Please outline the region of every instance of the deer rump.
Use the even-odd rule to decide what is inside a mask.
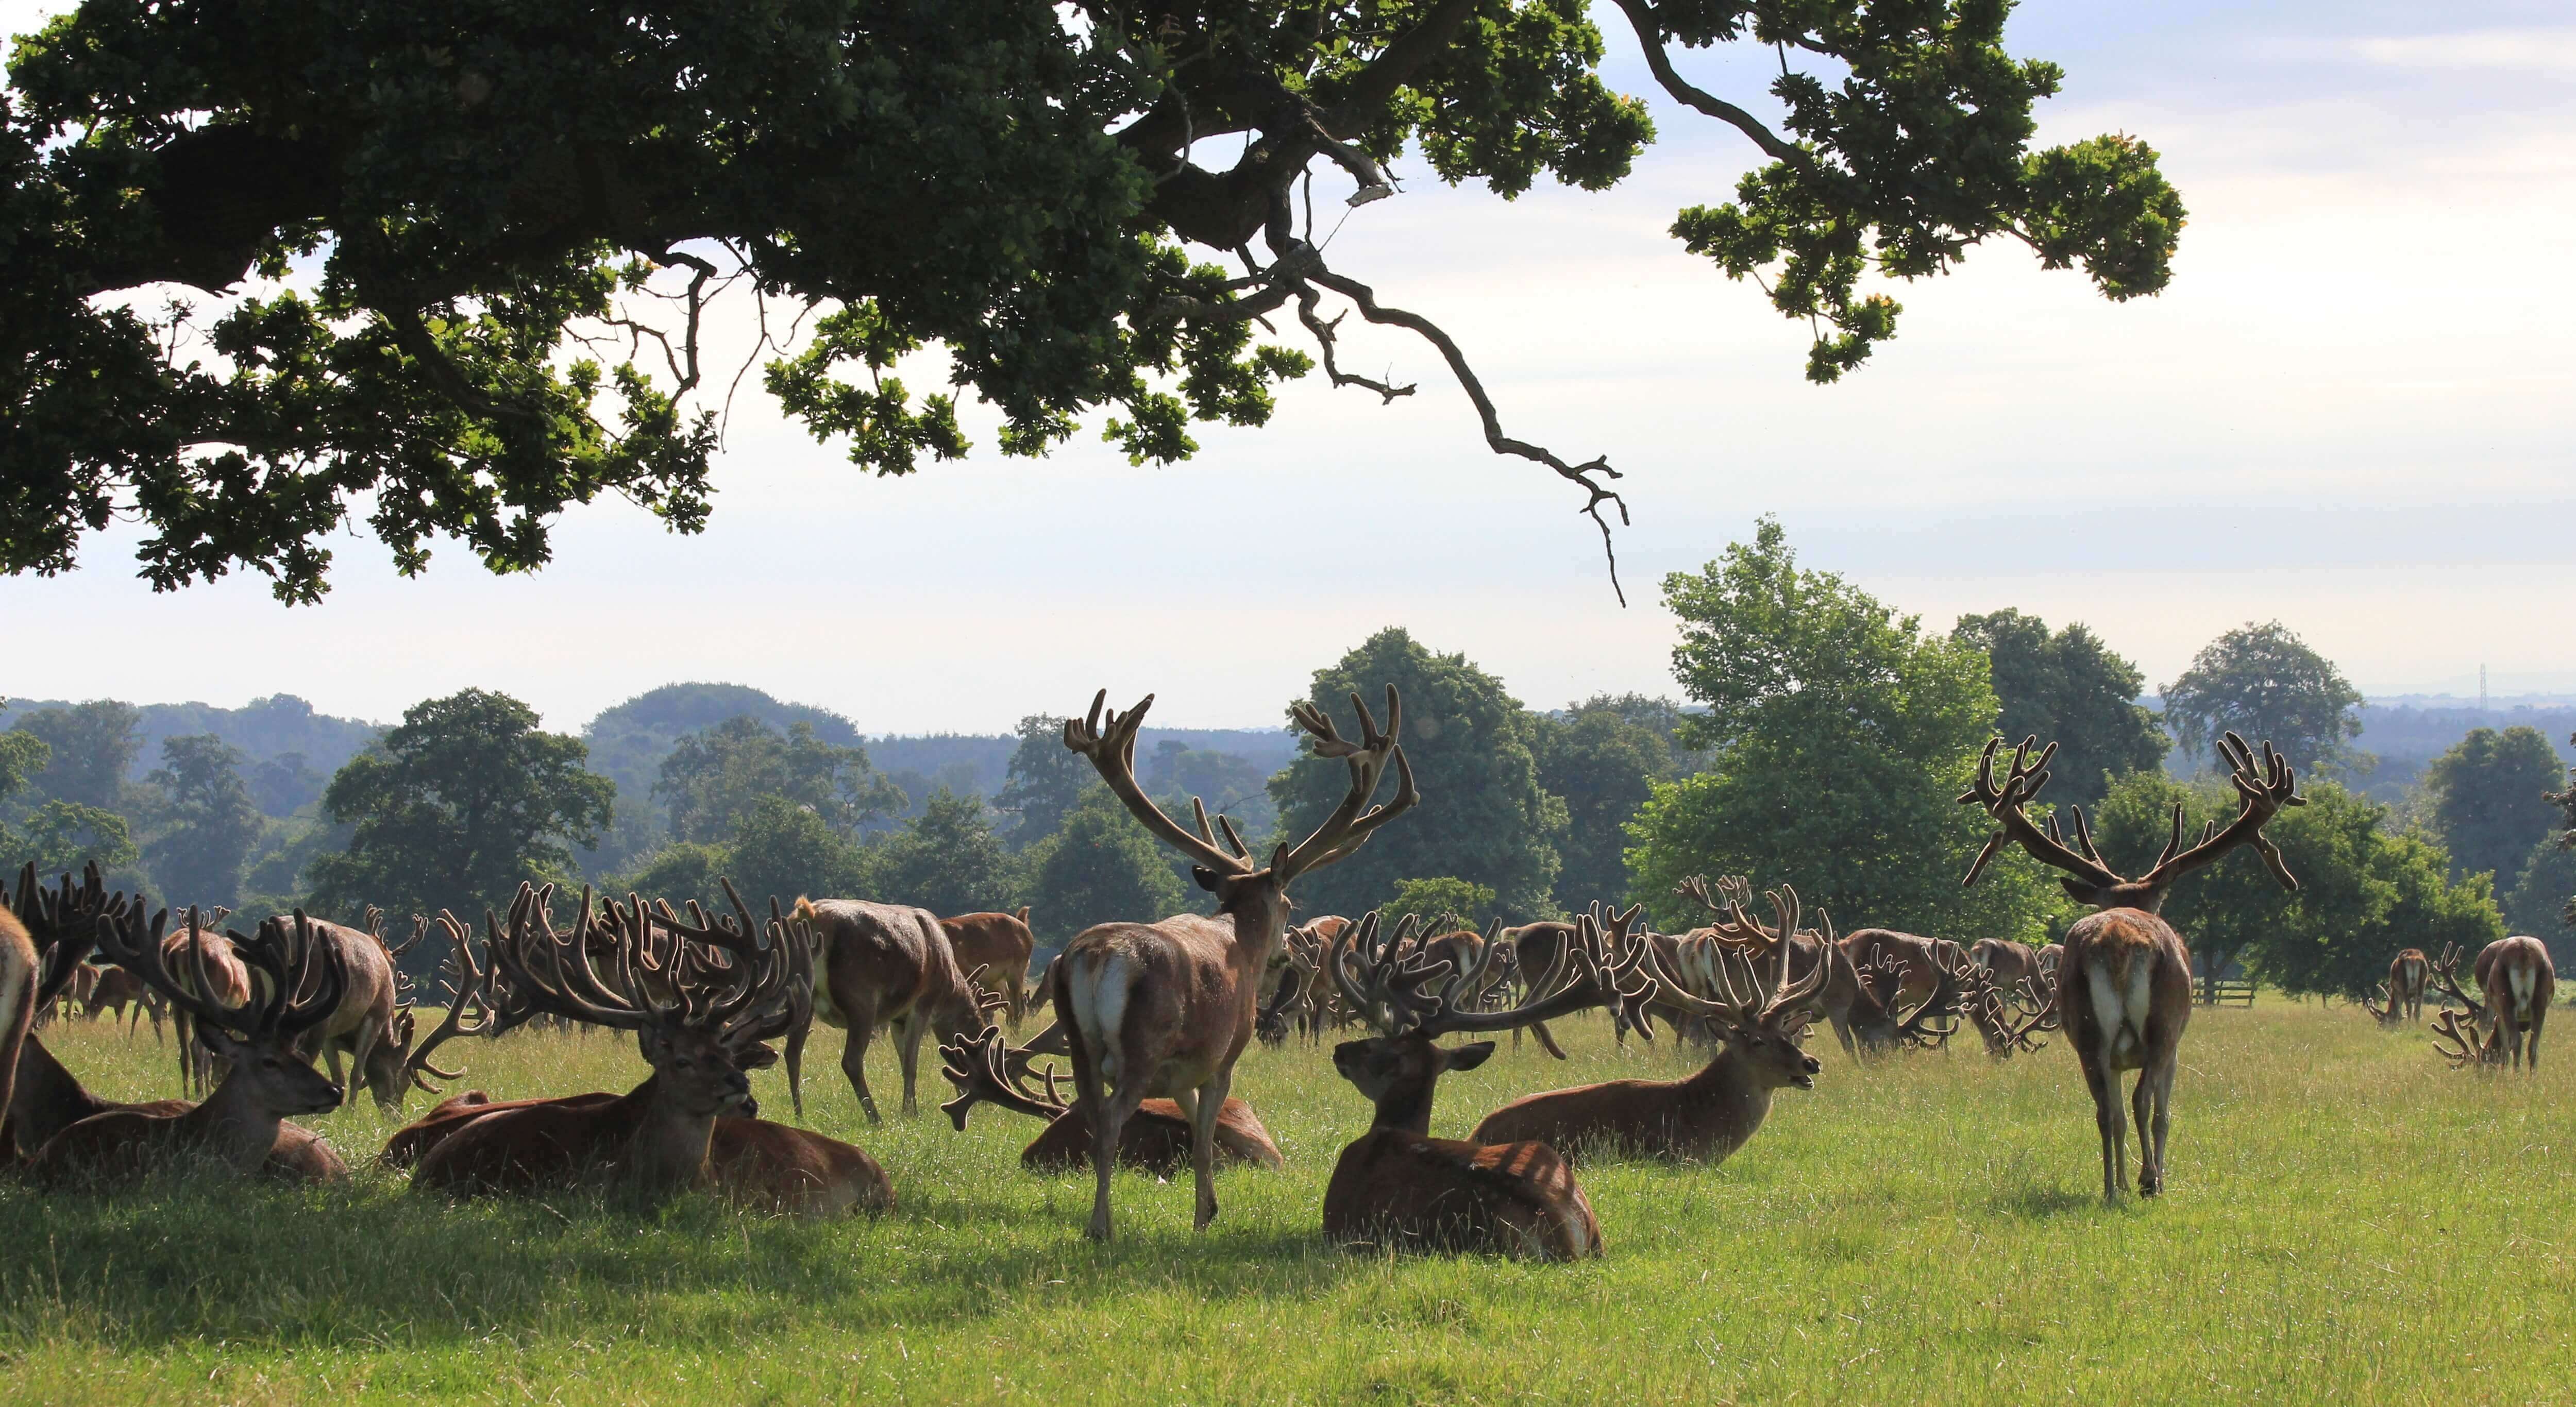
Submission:
[[[604,1092],[494,1102],[480,1089],[451,1097],[390,1137],[380,1159],[389,1168],[415,1167],[414,1186],[450,1191],[524,1193],[585,1183],[614,1170],[595,1151],[622,1143],[620,1108],[651,1098],[652,1078],[625,1096]],[[715,1118],[706,1163],[705,1184],[739,1205],[779,1215],[825,1216],[892,1208],[895,1198],[892,1182],[873,1158],[853,1145],[759,1119],[720,1115]],[[854,1199],[843,1203],[831,1191],[842,1186],[860,1189]]]
[[[1520,1259],[1569,1260],[1602,1255],[1604,1250],[1600,1225],[1565,1159],[1544,1142],[1525,1141],[1495,1144],[1436,1138],[1378,1127],[1347,1146],[1338,1160],[1325,1197],[1324,1231],[1337,1245],[1457,1253],[1499,1251]]]

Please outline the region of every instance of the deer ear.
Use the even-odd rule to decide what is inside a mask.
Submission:
[[[237,1058],[242,1044],[221,1028],[203,1021],[195,1023],[194,1031],[197,1041],[216,1055],[229,1060]]]
[[[1205,891],[1211,894],[1219,894],[1220,876],[1205,866],[1192,866],[1192,874],[1195,882]]]
[[[767,1068],[776,1063],[779,1055],[765,1043],[756,1043],[737,1053],[735,1063],[738,1070],[747,1071]]]
[[[1455,1048],[1447,1052],[1446,1061],[1447,1068],[1453,1071],[1471,1070],[1483,1064],[1492,1054],[1496,1047],[1493,1041],[1479,1041]]]

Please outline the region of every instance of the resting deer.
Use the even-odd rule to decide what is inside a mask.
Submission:
[[[1132,770],[1135,739],[1153,696],[1102,723],[1105,690],[1095,697],[1087,718],[1066,721],[1066,747],[1087,757],[1109,788],[1149,832],[1193,861],[1197,883],[1216,898],[1216,916],[1179,915],[1154,923],[1109,923],[1090,928],[1070,941],[1055,969],[1052,1000],[1069,1037],[1077,1097],[1094,1129],[1095,1204],[1087,1234],[1103,1242],[1113,1235],[1110,1193],[1123,1126],[1146,1097],[1171,1097],[1192,1123],[1197,1227],[1203,1230],[1218,1214],[1213,1182],[1215,1126],[1230,1090],[1235,1063],[1251,1038],[1261,981],[1281,947],[1290,885],[1301,875],[1344,858],[1420,798],[1401,748],[1401,701],[1390,686],[1384,733],[1354,695],[1362,737],[1346,741],[1322,711],[1300,703],[1293,711],[1319,756],[1344,760],[1350,779],[1343,799],[1312,834],[1257,865],[1228,820],[1221,816],[1222,846],[1195,800],[1196,833],[1172,820],[1143,791]],[[1371,802],[1390,764],[1399,778],[1395,795],[1382,806]]]
[[[1695,997],[1646,950],[1646,969],[1658,1005],[1680,1007],[1712,1025],[1721,1044],[1717,1054],[1698,1073],[1678,1081],[1620,1080],[1527,1096],[1491,1113],[1475,1130],[1477,1141],[1542,1140],[1578,1159],[1589,1153],[1621,1148],[1653,1156],[1721,1162],[1752,1138],[1768,1115],[1774,1091],[1787,1087],[1810,1090],[1821,1064],[1801,1048],[1810,1018],[1808,1000],[1823,985],[1829,968],[1820,962],[1801,979],[1789,975],[1788,944],[1775,944],[1776,964],[1771,992],[1737,988],[1723,965],[1716,969],[1720,997]],[[1797,932],[1795,895],[1773,894],[1785,934]],[[1828,935],[1822,951],[1836,953]]]
[[[1052,1173],[1084,1169],[1090,1165],[1095,1139],[1082,1107],[1064,1100],[1055,1092],[1059,1076],[1051,1069],[1033,1078],[1028,1068],[1028,1049],[1010,1049],[998,1027],[988,1027],[980,1035],[941,1046],[945,1077],[959,1090],[958,1097],[940,1106],[962,1133],[971,1110],[979,1101],[1048,1121],[1047,1126],[1024,1150],[1021,1162],[1031,1171]],[[1176,1173],[1191,1157],[1191,1123],[1173,1099],[1142,1100],[1121,1133],[1118,1164],[1166,1176]],[[1282,1169],[1284,1158],[1249,1104],[1230,1096],[1220,1110],[1216,1128],[1219,1163]]]
[[[2031,757],[2035,736],[2019,745],[2000,784],[1993,773],[2000,737],[1988,741],[1973,786],[1958,800],[1980,806],[1999,826],[1981,849],[1962,883],[1971,885],[2008,839],[2039,861],[2066,872],[2059,880],[2067,895],[2098,910],[2070,927],[2057,969],[2058,1015],[2077,1055],[2096,1108],[2105,1200],[2115,1200],[2126,1187],[2126,1131],[2119,1086],[2122,1072],[2140,1071],[2133,1099],[2141,1146],[2140,1196],[2154,1196],[2162,1187],[2172,1084],[2193,997],[2190,954],[2182,939],[2157,912],[2173,884],[2183,875],[2215,862],[2240,845],[2255,850],[2285,890],[2299,885],[2262,829],[2282,808],[2303,805],[2290,765],[2265,742],[2260,765],[2242,738],[2230,731],[2220,742],[2241,807],[2227,826],[2209,825],[2195,845],[2184,847],[2182,806],[2175,807],[2171,835],[2151,871],[2132,881],[2107,868],[2094,846],[2080,808],[2069,807],[2076,846],[2069,848],[2054,816],[2044,831],[2023,813],[2048,780],[2055,742]]]
[[[902,1113],[915,1114],[919,1054],[925,1033],[936,1045],[974,1035],[985,1027],[980,989],[960,964],[939,918],[923,908],[838,899],[798,898],[793,914],[814,937],[818,972],[813,987],[813,1018],[847,1031],[841,1066],[871,1123],[883,1122],[865,1077],[864,1058],[876,1032],[885,1027],[898,1059],[902,1078]],[[787,1071],[792,1092],[801,1084],[802,1031],[788,1033]]]
[[[2472,1026],[2465,1034],[2449,1011],[2441,1014],[2441,1031],[2462,1049],[2443,1052],[2455,1066],[2472,1062],[2520,1067],[2527,1052],[2531,1071],[2537,1072],[2539,1041],[2554,994],[2555,978],[2547,949],[2536,937],[2511,936],[2489,943],[2480,952],[2472,969],[2485,1000],[2472,999],[2460,989],[2455,977],[2461,955],[2456,946],[2447,946],[2440,963],[2429,965],[2430,978],[2443,994],[2467,1007]]]
[[[937,921],[947,935],[957,966],[973,976],[975,985],[1005,999],[1009,1027],[1016,1032],[1025,1017],[1028,1001],[1027,970],[1035,949],[1035,939],[1028,923],[1029,907],[1023,906],[1016,913],[982,912],[941,918]]]
[[[304,942],[296,931],[268,924],[250,938],[229,934],[235,950],[266,987],[243,1005],[228,1006],[196,994],[209,988],[203,962],[207,950],[199,914],[192,908],[186,916],[181,949],[197,969],[193,985],[175,981],[163,964],[166,912],[155,916],[147,931],[135,911],[98,919],[95,939],[105,956],[134,972],[191,1018],[193,1037],[226,1060],[229,1070],[202,1103],[179,1114],[117,1109],[82,1118],[45,1141],[28,1164],[38,1182],[58,1183],[128,1178],[179,1156],[192,1155],[241,1176],[269,1168],[286,1118],[332,1111],[341,1104],[343,1090],[299,1058],[294,1044],[336,1009],[347,984],[339,953],[327,946]],[[346,1167],[332,1154],[325,1176],[345,1177]]]
[[[1498,945],[1489,945],[1465,968],[1407,945],[1409,919],[1383,942],[1374,912],[1334,942],[1324,966],[1343,1000],[1378,1034],[1336,1046],[1335,1067],[1376,1106],[1370,1130],[1343,1150],[1328,1186],[1323,1211],[1325,1234],[1338,1245],[1485,1252],[1561,1261],[1599,1255],[1604,1248],[1598,1221],[1566,1160],[1546,1142],[1479,1135],[1471,1142],[1428,1136],[1436,1084],[1442,1073],[1479,1067],[1495,1049],[1490,1040],[1443,1049],[1434,1038],[1456,1032],[1495,1031],[1604,1004],[1624,1004],[1639,1022],[1635,1008],[1653,993],[1636,975],[1651,961],[1643,942],[1627,933],[1638,912],[1632,909],[1603,932],[1595,914],[1578,919],[1574,937],[1559,945],[1552,971],[1533,980],[1526,1000],[1507,1011],[1477,1010]]]
[[[2427,983],[2429,964],[2426,955],[2419,949],[2410,947],[2403,950],[2391,961],[2388,994],[2392,1012],[2402,1003],[2405,1021],[2421,1020],[2421,1006]]]
[[[725,883],[736,920],[684,922],[666,907],[607,905],[594,927],[592,898],[586,890],[573,934],[558,934],[547,915],[547,891],[521,887],[505,930],[487,916],[498,1023],[506,1028],[540,1012],[636,1033],[653,1075],[623,1097],[587,1096],[483,1110],[420,1151],[412,1187],[455,1195],[526,1193],[602,1180],[650,1203],[702,1185],[764,1210],[823,1217],[892,1205],[893,1188],[880,1167],[858,1148],[812,1133],[758,1120],[746,1073],[777,1060],[765,1042],[794,1026],[812,992],[810,943],[776,912],[764,931]],[[604,973],[592,961],[594,934],[613,958]]]

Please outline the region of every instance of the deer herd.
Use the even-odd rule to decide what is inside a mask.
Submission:
[[[1747,1147],[1782,1089],[1812,1090],[1822,1065],[1804,1046],[1819,1021],[1854,1059],[1941,1045],[1965,1029],[1997,1060],[2040,1050],[2052,1031],[2070,1043],[2095,1107],[2105,1199],[2128,1189],[2127,1137],[2136,1128],[2140,1196],[2164,1187],[2172,1094],[2195,992],[2188,947],[2158,912],[2177,880],[2245,847],[2289,890],[2299,886],[2264,827],[2301,798],[2286,760],[2226,735],[2238,813],[2187,844],[2181,810],[2152,869],[2129,879],[2103,862],[2080,809],[2032,820],[2056,746],[1989,744],[1965,795],[1996,827],[1964,878],[1973,885],[2007,843],[2056,871],[2068,896],[2094,910],[2047,948],[1992,938],[1966,945],[1871,927],[1843,933],[1787,885],[1765,892],[1766,921],[1745,878],[1691,879],[1675,893],[1708,922],[1678,935],[1649,931],[1638,906],[1509,928],[1330,916],[1292,925],[1291,886],[1353,853],[1422,800],[1403,748],[1403,701],[1389,687],[1380,717],[1354,695],[1355,733],[1303,704],[1294,714],[1315,755],[1345,764],[1343,797],[1311,834],[1256,858],[1231,822],[1194,802],[1186,825],[1146,795],[1133,770],[1137,736],[1153,700],[1066,721],[1063,738],[1152,836],[1188,859],[1213,912],[1095,926],[1073,938],[1033,987],[1028,910],[944,918],[904,905],[803,897],[760,916],[725,882],[725,913],[581,893],[566,928],[552,887],[526,885],[475,934],[450,912],[416,919],[406,941],[292,912],[239,932],[222,910],[153,911],[89,873],[48,886],[27,866],[0,919],[0,1162],[44,1187],[112,1185],[180,1159],[219,1173],[326,1182],[350,1175],[342,1155],[294,1120],[335,1109],[361,1084],[387,1111],[463,1077],[432,1062],[442,1046],[540,1021],[633,1032],[646,1070],[632,1090],[540,1098],[447,1097],[393,1135],[379,1158],[421,1194],[460,1199],[592,1186],[649,1202],[700,1189],[756,1211],[821,1218],[892,1206],[886,1170],[856,1146],[761,1116],[748,1075],[782,1060],[791,1103],[802,1114],[800,1053],[815,1019],[846,1031],[841,1068],[871,1123],[881,1119],[863,1059],[880,1031],[894,1046],[910,1115],[925,1035],[957,1097],[942,1106],[960,1130],[980,1104],[1044,1121],[1022,1158],[1035,1171],[1092,1170],[1091,1238],[1112,1239],[1117,1169],[1192,1174],[1198,1228],[1218,1218],[1218,1167],[1280,1168],[1284,1155],[1233,1082],[1246,1048],[1359,1027],[1330,1057],[1373,1110],[1333,1167],[1321,1219],[1334,1244],[1569,1259],[1602,1254],[1605,1237],[1576,1169],[1595,1160],[1650,1156],[1715,1165]],[[2459,951],[2399,953],[2371,1011],[2384,1026],[2417,1021],[2434,993],[2436,1049],[2452,1064],[2536,1068],[2555,977],[2538,940],[2512,936],[2487,946],[2462,986]],[[1430,1135],[1436,1087],[1491,1060],[1499,1032],[1565,1058],[1549,1025],[1597,1009],[1619,1039],[1654,1040],[1658,1021],[1707,1058],[1679,1080],[1623,1079],[1531,1094],[1494,1109],[1464,1141]],[[126,1105],[98,1098],[46,1048],[40,1026],[69,1000],[89,1015],[173,1023],[185,1098]],[[423,1031],[400,959],[435,933],[445,945],[443,1012]],[[1014,1045],[1001,1024],[1052,1013],[1044,1030]]]

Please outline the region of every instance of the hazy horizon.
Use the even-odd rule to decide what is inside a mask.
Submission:
[[[450,544],[419,582],[395,578],[380,545],[343,533],[326,604],[285,609],[253,578],[157,597],[133,577],[131,528],[96,537],[66,578],[0,578],[0,607],[32,637],[74,640],[10,695],[238,704],[283,691],[336,715],[391,722],[410,703],[474,684],[510,691],[565,728],[663,681],[721,678],[845,714],[870,735],[1005,731],[1020,716],[1157,693],[1157,724],[1229,728],[1272,717],[1314,670],[1387,623],[1478,661],[1534,708],[1602,692],[1671,692],[1672,623],[1655,602],[1663,573],[1696,568],[1776,512],[1805,563],[1842,572],[1930,629],[2004,606],[2090,625],[2160,687],[2222,630],[2278,617],[2373,695],[2492,692],[2576,694],[2576,479],[2569,475],[2576,388],[2564,270],[2576,252],[2576,26],[2541,5],[2131,5],[2029,3],[2014,18],[2013,52],[2066,65],[2066,95],[2042,107],[2043,141],[2125,129],[2156,145],[2191,211],[2170,292],[2119,308],[2004,243],[1975,250],[1957,276],[1892,290],[1906,308],[1898,338],[1838,387],[1801,381],[1806,335],[1664,235],[1676,206],[1725,199],[1750,150],[1728,130],[1666,103],[1614,29],[1608,79],[1652,103],[1661,134],[1628,184],[1603,196],[1544,187],[1511,204],[1401,165],[1405,194],[1357,211],[1331,247],[1336,266],[1449,328],[1484,378],[1510,434],[1621,468],[1637,521],[1618,541],[1630,608],[1616,607],[1578,496],[1540,467],[1487,454],[1467,404],[1422,343],[1346,325],[1347,364],[1422,385],[1408,401],[1292,385],[1267,431],[1195,427],[1201,457],[1171,470],[1133,469],[1088,430],[1049,461],[1002,460],[980,407],[967,406],[975,456],[904,480],[860,479],[747,390],[736,404],[709,532],[681,540],[622,502],[560,519],[554,564],[535,577],[496,579]],[[1766,55],[1686,55],[1686,71],[1739,97]],[[0,0],[0,28],[19,33],[56,6]]]

